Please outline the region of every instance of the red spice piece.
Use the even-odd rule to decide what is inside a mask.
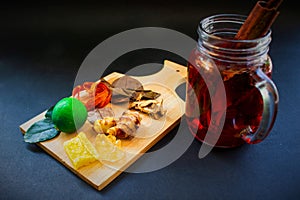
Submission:
[[[72,95],[75,98],[83,102],[86,107],[88,111],[92,110],[96,108],[101,108],[105,106],[111,101],[111,97],[112,95],[111,90],[104,84],[106,83],[98,82],[86,82],[81,85],[76,86],[73,90]],[[82,97],[80,93],[84,91],[88,94],[86,94]]]

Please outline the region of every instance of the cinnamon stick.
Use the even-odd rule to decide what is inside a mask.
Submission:
[[[270,9],[274,8],[275,9],[277,10],[280,5],[281,4],[283,0],[270,0],[266,2],[266,7]]]
[[[246,20],[239,30],[235,37],[235,39],[240,40],[244,40],[255,39],[264,36],[268,31],[275,20],[279,14],[278,8],[282,2],[284,0],[270,0],[266,2],[264,1],[258,1],[248,16]]]

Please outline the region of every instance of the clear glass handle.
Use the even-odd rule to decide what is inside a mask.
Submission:
[[[259,127],[256,131],[257,132],[253,132],[250,126],[241,132],[241,135],[244,140],[248,143],[253,144],[261,142],[264,138],[268,135],[272,128],[276,117],[278,106],[279,98],[277,89],[275,85],[271,79],[259,68],[252,74],[252,77],[255,82],[255,86],[260,92],[262,96],[263,102],[263,109],[262,118]]]

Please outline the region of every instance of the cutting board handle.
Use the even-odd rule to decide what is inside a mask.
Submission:
[[[164,63],[164,67],[167,67],[172,69],[176,71],[177,73],[178,74],[184,78],[185,80],[187,77],[187,67],[176,63],[168,60],[165,60]]]
[[[186,81],[187,75],[187,67],[184,66],[168,60],[164,60],[164,65],[162,69],[158,72],[154,74],[142,77],[139,77],[139,80],[143,83],[147,83],[149,80],[154,81],[165,86],[166,86],[172,90],[175,91],[178,86]]]

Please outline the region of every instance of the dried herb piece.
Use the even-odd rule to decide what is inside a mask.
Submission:
[[[60,132],[60,131],[56,129],[54,124],[53,123],[51,118],[46,118],[44,119],[39,121],[33,124],[27,131],[24,136],[24,141],[30,143],[35,143],[45,141],[53,138],[59,134]]]
[[[134,90],[131,90],[123,88],[110,88],[112,92],[112,98],[111,102],[113,103],[117,103],[128,102],[133,94]]]
[[[113,94],[112,99],[112,103],[117,103],[128,102],[136,89],[138,89],[143,90],[143,86],[141,82],[129,76],[125,75],[113,81],[111,85],[110,84],[110,88]]]
[[[160,93],[155,92],[151,90],[134,90],[136,91],[132,94],[131,99],[131,101],[149,100],[153,100],[159,97],[160,95]]]
[[[111,88],[112,93],[112,103],[119,103],[131,101],[149,100],[153,100],[159,97],[160,95],[160,93],[155,92],[151,90],[142,90],[140,89],[136,90],[121,88]]]
[[[166,110],[163,109],[163,100],[159,101],[155,100],[141,100],[143,101],[131,102],[129,105],[129,109],[132,109],[140,111],[147,114],[154,119],[159,119],[165,115],[166,111]]]
[[[153,100],[159,97],[160,93],[155,92],[151,90],[145,90],[143,87],[142,83],[141,83],[137,80],[131,77],[127,76],[123,76],[123,77],[116,79],[112,84],[108,83],[105,79],[101,79],[101,82],[105,84],[108,88],[109,87],[112,92],[112,97],[111,102],[114,103],[119,103],[131,101],[131,102],[135,101],[146,100]]]
[[[113,81],[112,86],[112,87],[117,88],[122,88],[135,90],[140,89],[142,90],[143,88],[143,86],[141,82],[136,79],[126,75],[124,76],[123,76]]]

